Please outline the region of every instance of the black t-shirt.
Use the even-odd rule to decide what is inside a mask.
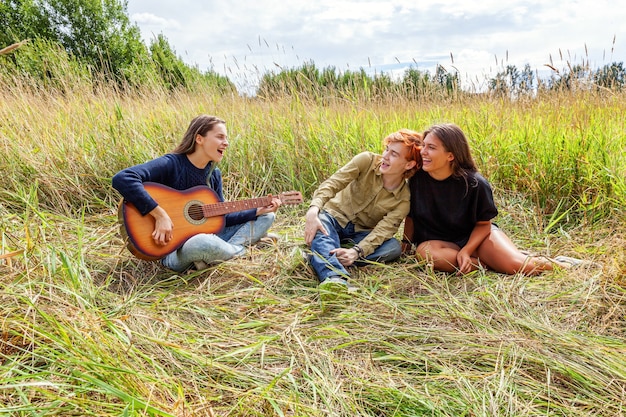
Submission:
[[[497,216],[498,212],[494,202],[491,187],[486,179],[476,172],[469,175],[467,179],[460,177],[450,177],[441,181],[434,179],[426,172],[419,170],[409,181],[411,193],[411,206],[409,217],[413,220],[414,228],[413,242],[418,243],[429,240],[441,240],[451,242],[463,242],[468,239],[477,222],[490,220]]]

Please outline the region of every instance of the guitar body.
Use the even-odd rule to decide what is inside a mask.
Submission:
[[[179,248],[191,237],[197,234],[204,233],[214,234],[222,231],[225,224],[224,216],[201,217],[198,213],[202,205],[220,203],[217,194],[207,186],[197,186],[181,191],[156,183],[145,183],[144,187],[147,191],[169,215],[174,225],[173,236],[172,240],[163,246],[157,245],[152,237],[155,224],[154,218],[149,215],[142,216],[135,206],[128,202],[124,201],[120,204],[118,215],[122,224],[122,234],[128,236],[128,249],[139,258],[147,260],[154,260],[159,259]]]
[[[225,214],[253,208],[263,207],[272,203],[272,196],[251,199],[232,202],[220,202],[216,193],[207,186],[200,185],[181,191],[157,183],[147,182],[142,185],[148,193],[169,215],[174,226],[172,239],[164,246],[156,244],[152,236],[156,222],[153,217],[149,215],[142,216],[134,205],[124,200],[119,203],[118,218],[121,224],[120,229],[121,234],[126,240],[129,251],[138,258],[146,260],[157,260],[179,248],[191,237],[200,233],[213,234],[221,232],[225,225]],[[299,204],[303,202],[301,193],[296,191],[283,192],[274,198],[280,199],[283,204]]]

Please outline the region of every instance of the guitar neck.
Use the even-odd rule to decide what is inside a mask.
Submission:
[[[210,217],[219,216],[239,211],[255,208],[263,207],[271,204],[272,198],[270,197],[258,197],[260,198],[255,198],[244,200],[228,202],[224,202],[202,205],[203,216],[207,218]]]

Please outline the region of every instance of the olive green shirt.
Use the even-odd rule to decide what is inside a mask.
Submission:
[[[409,212],[410,202],[410,191],[405,181],[394,190],[388,191],[383,186],[382,176],[379,170],[383,156],[369,152],[364,152],[356,155],[353,159],[320,185],[314,194],[310,205],[326,211],[330,214],[344,227],[350,222],[354,223],[356,231],[362,231],[371,230],[368,236],[359,243],[365,257],[374,252],[378,246],[395,235],[401,223]]]

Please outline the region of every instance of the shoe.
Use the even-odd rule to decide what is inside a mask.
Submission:
[[[202,261],[195,261],[194,264],[196,270],[198,271],[206,269],[208,269],[209,265],[206,262]]]
[[[319,285],[320,298],[323,309],[329,304],[347,298],[349,291],[348,283],[346,279],[340,276],[330,276],[323,281]]]
[[[276,245],[279,239],[279,235],[272,233],[267,233],[266,235],[262,237],[256,242],[256,246],[259,247],[270,247]]]
[[[348,281],[347,283],[348,293],[351,294],[355,293],[359,291],[359,287],[356,286],[352,284]]]
[[[587,266],[597,268],[602,268],[602,265],[598,263],[571,257],[561,255],[554,257],[554,261],[559,262],[557,263],[568,265],[564,268],[572,268],[580,266]]]
[[[313,254],[309,252],[303,251],[302,252],[302,258],[305,264],[307,265],[311,263],[311,260],[313,256]]]
[[[575,267],[580,265],[584,262],[580,259],[570,257],[559,255],[561,256],[556,256],[554,259],[555,261],[563,264],[567,264],[570,267]]]

